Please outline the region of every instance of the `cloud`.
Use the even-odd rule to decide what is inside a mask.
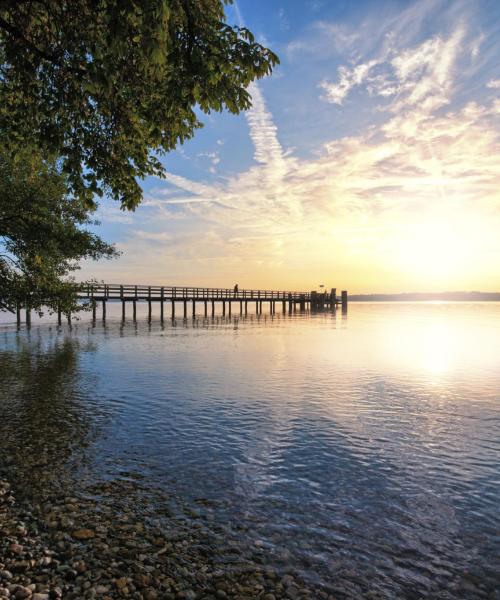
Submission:
[[[395,99],[390,109],[395,112],[405,108],[418,106],[420,110],[433,110],[448,103],[453,79],[453,69],[460,50],[460,44],[464,37],[464,29],[458,28],[447,40],[440,36],[435,36],[412,48],[398,51],[394,48],[386,49],[382,56],[359,64],[351,68],[341,65],[338,69],[338,81],[334,83],[324,80],[318,86],[327,92],[321,97],[326,101],[338,105],[342,105],[353,88],[366,83],[367,89],[371,95]]]
[[[122,211],[119,207],[115,201],[111,204],[107,204],[103,203],[99,206],[97,213],[97,218],[108,223],[112,223],[129,224],[133,223],[133,217],[130,213]]]
[[[500,79],[492,79],[487,83],[487,87],[491,89],[500,89]]]
[[[367,63],[361,63],[350,69],[345,66],[338,67],[338,74],[339,82],[335,84],[331,83],[326,80],[320,83],[319,87],[325,90],[325,95],[323,97],[325,100],[334,104],[342,105],[345,99],[353,88],[362,84],[368,77],[372,69],[378,64],[378,60],[373,60]]]
[[[343,55],[351,53],[359,42],[360,36],[358,32],[350,30],[343,26],[323,21],[316,21],[309,26],[306,35],[299,39],[294,40],[288,43],[286,47],[285,52],[289,60],[294,61],[305,55],[315,55],[323,58],[335,55]]]
[[[270,168],[274,171],[276,168],[281,173],[283,170],[284,165],[282,148],[277,136],[277,128],[273,121],[272,116],[268,110],[263,96],[258,84],[254,83],[250,85],[249,90],[252,97],[252,108],[245,115],[249,126],[250,136],[254,145],[254,157],[257,162]]]

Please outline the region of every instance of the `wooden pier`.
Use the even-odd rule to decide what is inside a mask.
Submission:
[[[91,284],[77,284],[77,295],[81,301],[90,303],[93,320],[97,319],[98,307],[101,307],[101,320],[106,320],[108,302],[121,302],[122,321],[126,319],[127,311],[127,303],[132,309],[132,317],[135,322],[137,318],[137,303],[143,302],[148,304],[148,321],[152,321],[153,303],[159,305],[160,320],[163,322],[165,318],[165,308],[169,307],[169,317],[176,319],[176,310],[180,311],[178,315],[185,319],[199,315],[214,317],[216,313],[216,305],[220,306],[222,316],[235,314],[246,315],[255,308],[254,313],[258,315],[262,313],[263,308],[268,302],[270,314],[275,314],[277,309],[281,304],[283,314],[307,311],[335,310],[339,305],[346,312],[348,301],[347,291],[342,291],[339,299],[336,293],[336,289],[332,288],[329,292],[307,292],[264,290],[239,290],[227,288],[177,287],[167,286],[149,286],[139,285],[95,283]],[[26,326],[31,326],[31,308],[25,308]],[[21,325],[21,307],[17,308],[17,325]],[[62,312],[58,311],[58,324],[62,325]],[[71,313],[65,316],[71,324]]]
[[[107,284],[82,285],[77,295],[80,299],[89,301],[92,306],[93,319],[97,319],[97,310],[100,305],[102,319],[106,320],[106,306],[108,302],[122,302],[122,319],[125,320],[127,312],[126,308],[127,304],[132,307],[132,319],[137,320],[137,303],[144,302],[148,304],[148,321],[152,320],[153,304],[159,305],[160,320],[164,321],[167,305],[170,318],[176,318],[176,307],[183,319],[201,314],[205,317],[214,317],[216,312],[216,304],[220,307],[223,316],[234,314],[236,309],[240,315],[246,315],[255,308],[255,314],[262,314],[263,306],[268,304],[270,314],[276,313],[276,308],[280,306],[283,313],[290,313],[301,311],[335,310],[340,304],[346,310],[348,300],[346,291],[342,291],[339,299],[334,288],[329,292],[308,292],[261,290],[240,290],[221,288],[180,287]]]

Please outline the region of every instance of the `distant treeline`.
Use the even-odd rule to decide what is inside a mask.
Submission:
[[[373,302],[394,301],[500,301],[500,292],[493,293],[474,291],[469,292],[452,292],[430,293],[410,293],[388,294],[367,294],[349,295],[349,301]]]

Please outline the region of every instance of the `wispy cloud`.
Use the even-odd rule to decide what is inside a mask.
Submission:
[[[322,81],[319,86],[326,92],[323,97],[327,102],[342,105],[353,88],[364,84],[371,95],[394,99],[391,109],[395,112],[407,107],[418,106],[419,110],[434,110],[448,102],[453,80],[453,69],[460,50],[460,44],[464,37],[464,30],[460,26],[447,40],[440,36],[436,36],[412,48],[401,50],[394,47],[385,50],[382,56],[358,64],[351,68],[342,64],[338,69],[338,82]]]
[[[350,69],[343,65],[338,68],[338,83],[331,83],[325,80],[320,83],[320,87],[325,91],[324,99],[334,104],[342,105],[349,93],[354,87],[362,84],[369,76],[371,70],[380,62],[375,59],[367,63],[361,63]],[[375,81],[373,78],[371,81]]]

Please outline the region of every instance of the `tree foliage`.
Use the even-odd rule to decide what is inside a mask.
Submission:
[[[65,277],[78,268],[80,259],[93,259],[116,256],[116,250],[85,227],[94,224],[83,199],[68,194],[67,178],[61,171],[56,161],[43,160],[35,149],[31,147],[13,156],[4,150],[0,152],[0,310],[15,311],[17,306],[25,306],[40,311],[43,306],[68,312],[76,308],[75,285]]]
[[[249,108],[251,101],[247,88],[251,81],[270,73],[278,59],[271,51],[256,42],[248,29],[229,26],[225,21],[224,6],[229,0],[0,0],[0,129],[11,147],[39,146],[44,154],[61,157],[61,166],[73,195],[84,198],[87,206],[92,206],[94,194],[108,193],[125,207],[133,210],[141,200],[141,190],[136,178],[164,172],[158,157],[188,139],[201,124],[196,114],[197,106],[205,113],[226,109],[233,113]]]

